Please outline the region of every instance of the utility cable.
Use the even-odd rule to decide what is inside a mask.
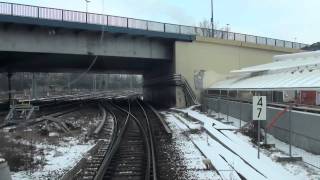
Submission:
[[[96,55],[95,56],[91,62],[88,68],[83,72],[76,78],[71,81],[70,82],[70,87],[73,83],[74,84],[84,77],[92,68],[96,63],[99,57],[100,56]],[[102,23],[102,27],[100,37],[100,41],[99,39],[100,44],[101,46],[104,38],[105,26],[107,25],[103,24]],[[104,0],[100,0],[102,1],[102,14],[104,14]],[[88,12],[85,13],[87,13],[86,16],[88,15]]]

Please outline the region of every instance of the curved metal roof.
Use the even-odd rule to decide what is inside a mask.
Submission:
[[[293,89],[307,89],[320,90],[320,51],[317,52],[294,54],[282,56],[275,56],[275,62],[257,66],[255,66],[236,71],[231,71],[239,73],[230,78],[216,83],[208,89],[235,89],[258,90],[269,90],[274,89],[278,90]]]

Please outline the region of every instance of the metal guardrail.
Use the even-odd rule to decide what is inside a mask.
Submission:
[[[168,85],[169,84],[182,87],[185,94],[186,102],[187,100],[187,105],[190,106],[199,104],[198,100],[194,92],[186,79],[180,74],[172,74],[174,75],[165,76],[147,80],[148,81],[144,83],[144,86],[150,86],[162,84]]]
[[[89,24],[95,24],[109,26],[121,27],[131,29],[138,29],[142,30],[159,32],[172,33],[176,34],[198,36],[207,37],[211,37],[228,40],[245,42],[263,45],[278,47],[299,49],[308,45],[300,43],[270,38],[251,35],[218,30],[213,30],[206,28],[196,27],[150,21],[117,16],[82,12],[52,8],[35,6],[4,2],[0,2],[0,15],[6,15],[26,17],[71,22],[75,22]]]

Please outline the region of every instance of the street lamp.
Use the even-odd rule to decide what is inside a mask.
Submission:
[[[211,0],[211,27],[212,37],[214,37],[214,26],[213,13],[213,0]]]
[[[229,25],[231,24],[226,24],[227,28],[226,29],[227,32],[229,32]]]
[[[88,13],[88,4],[92,1],[88,0],[85,0],[86,4],[86,13]]]
[[[228,41],[229,37],[228,39],[229,36],[229,25],[231,24],[226,24],[227,28],[226,26],[227,38]]]

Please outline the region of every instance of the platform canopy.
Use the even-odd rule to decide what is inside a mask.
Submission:
[[[231,77],[213,84],[209,89],[240,90],[320,90],[320,51],[313,52],[307,52],[294,54],[275,56],[272,63],[249,67],[238,70],[231,71]]]

